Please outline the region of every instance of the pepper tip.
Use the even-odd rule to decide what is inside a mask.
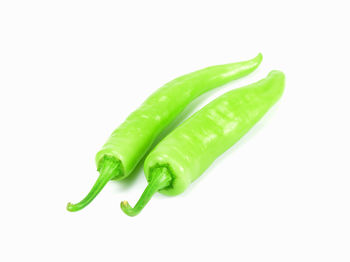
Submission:
[[[263,59],[263,56],[261,52],[260,51],[256,57],[255,56],[256,61],[257,59],[260,64]]]
[[[66,208],[66,210],[71,212],[75,211],[73,208],[74,204],[70,202],[68,202]]]
[[[128,202],[128,201],[125,200],[121,202],[120,205],[121,208],[124,213],[129,216],[134,216],[138,213],[133,213],[132,211],[133,209]]]

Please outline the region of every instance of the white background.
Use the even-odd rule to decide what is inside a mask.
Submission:
[[[0,261],[264,261],[350,261],[350,218],[349,117],[350,109],[349,46],[349,1],[145,1],[4,1],[0,1],[0,143],[1,174]],[[263,78],[274,68],[286,73],[286,90],[281,100],[251,132],[221,157],[181,196],[167,197],[157,194],[139,216],[131,218],[123,214],[119,207],[120,201],[127,199],[134,205],[146,185],[141,166],[126,182],[110,182],[90,206],[76,214],[65,211],[67,201],[77,202],[86,194],[97,177],[94,156],[114,129],[156,89],[176,77],[207,66],[239,61],[254,57],[260,51],[265,57],[258,70],[249,76],[218,89],[198,99],[180,118],[185,118],[222,93]]]

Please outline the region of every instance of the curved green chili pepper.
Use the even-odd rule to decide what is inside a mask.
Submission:
[[[95,184],[89,193],[83,200],[76,204],[68,203],[67,210],[72,211],[77,211],[83,208],[91,202],[110,179],[119,180],[126,178],[130,174],[161,132],[180,114],[189,103],[202,94],[208,91],[231,81],[247,75],[256,69],[262,60],[262,55],[258,54],[255,58],[247,61],[223,65],[213,66],[179,77],[166,84],[155,92],[114,131],[102,149],[97,153],[96,158],[97,170],[101,173]]]
[[[282,95],[284,88],[284,74],[279,71],[272,71],[266,78],[245,87],[233,90],[224,94],[210,103],[194,114],[166,137],[155,147],[147,157],[144,164],[144,171],[149,184],[134,208],[129,205],[127,201],[122,201],[121,206],[122,210],[129,216],[135,216],[140,212],[151,198],[154,193],[158,192],[168,195],[176,195],[181,193],[210,166],[215,159],[239,140],[257,122]]]

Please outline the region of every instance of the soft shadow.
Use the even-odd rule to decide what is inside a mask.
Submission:
[[[143,164],[145,159],[148,154],[148,151],[147,153],[141,160],[137,165],[136,167],[128,177],[120,181],[114,181],[119,184],[119,188],[123,191],[130,187],[136,180],[139,174],[143,173]]]

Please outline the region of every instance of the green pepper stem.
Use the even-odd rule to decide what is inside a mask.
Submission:
[[[114,178],[118,175],[119,171],[120,162],[115,160],[116,159],[109,158],[105,158],[99,171],[101,173],[100,174],[97,180],[90,191],[83,200],[75,204],[69,203],[67,205],[67,210],[73,212],[78,211],[82,209],[88,205],[98,194],[104,187],[107,183],[109,181]]]
[[[129,205],[128,201],[122,201],[120,206],[124,213],[128,215],[129,216],[135,216],[139,214],[140,212],[145,206],[156,192],[170,185],[172,178],[167,168],[163,167],[162,168],[158,168],[154,170],[149,183],[148,185],[141,196],[139,200],[133,208]]]

